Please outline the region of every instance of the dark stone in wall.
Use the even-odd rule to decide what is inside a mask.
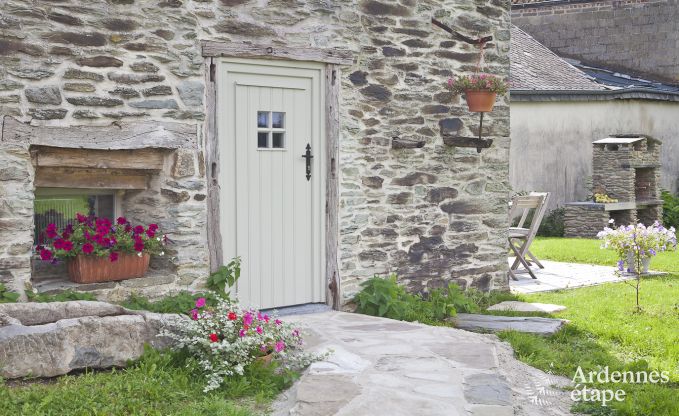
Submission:
[[[48,19],[53,21],[67,25],[74,26],[80,26],[83,24],[82,20],[74,16],[60,13],[53,12],[47,15]]]
[[[130,69],[136,72],[141,72],[154,73],[159,71],[159,67],[150,62],[135,62],[130,65]]]
[[[440,209],[445,212],[449,214],[463,214],[461,215],[485,213],[483,207],[479,203],[471,201],[455,201],[453,202],[448,202],[440,205]]]
[[[52,55],[65,56],[73,56],[74,54],[73,50],[69,48],[61,46],[55,46],[50,49],[49,53]]]
[[[96,67],[120,67],[123,65],[123,61],[113,57],[107,56],[94,56],[92,57],[80,58],[76,60],[77,64],[81,66]]]
[[[0,91],[9,91],[23,88],[23,84],[13,80],[9,79],[0,79]]]
[[[104,77],[103,75],[91,72],[83,71],[76,69],[68,68],[64,74],[63,79],[85,79],[95,81],[103,81]]]
[[[390,204],[407,204],[412,203],[413,198],[413,194],[409,192],[400,192],[402,193],[392,194],[388,196],[387,201]]]
[[[391,47],[386,46],[382,48],[382,52],[384,56],[389,57],[401,57],[406,55],[406,52],[402,49]]]
[[[54,75],[54,73],[52,70],[43,68],[21,68],[17,69],[10,69],[6,71],[16,77],[28,79],[37,80],[48,78]]]
[[[132,88],[124,87],[117,87],[113,90],[109,91],[109,94],[119,96],[125,98],[132,98],[139,97],[140,95],[139,91],[136,90]]]
[[[384,251],[378,250],[366,250],[359,253],[358,256],[361,261],[383,261],[387,260],[387,255]]]
[[[402,43],[402,44],[412,48],[430,48],[432,45],[420,39],[410,39],[403,42]]]
[[[420,140],[408,138],[404,138],[394,137],[392,140],[392,149],[406,149],[423,148],[427,142],[424,140]]]
[[[63,109],[29,109],[28,113],[32,118],[40,120],[45,120],[62,119],[67,115],[67,110]]]
[[[152,33],[168,41],[173,39],[175,35],[173,31],[164,29],[159,29],[152,32]]]
[[[360,90],[363,95],[369,98],[379,101],[388,101],[392,94],[390,90],[385,87],[381,85],[376,84],[372,84]]]
[[[85,97],[67,97],[66,101],[74,105],[79,106],[109,107],[118,106],[123,104],[123,101],[119,99],[91,96]]]
[[[96,88],[93,84],[85,83],[72,83],[68,82],[63,85],[63,89],[66,91],[81,92],[93,92],[97,89]]]
[[[175,203],[180,203],[188,201],[190,198],[189,192],[185,191],[178,192],[165,188],[161,188],[161,195],[162,195],[170,200]]]
[[[81,46],[103,46],[107,44],[106,38],[103,34],[94,32],[88,33],[62,32],[53,32],[44,36],[47,40],[55,43],[70,44]]]
[[[226,33],[237,34],[242,36],[261,37],[271,37],[276,36],[276,32],[269,27],[255,24],[235,19],[225,19],[213,27],[218,33]]]
[[[363,185],[364,185],[370,188],[377,189],[381,188],[383,183],[384,179],[378,176],[372,176],[370,177],[363,177],[362,180]]]
[[[119,73],[115,73],[111,72],[113,73],[108,73],[109,80],[119,83],[124,84],[135,84],[149,82],[161,82],[165,80],[165,77],[161,75],[151,74],[139,74]]]
[[[44,54],[44,50],[40,47],[36,45],[26,44],[26,43],[11,39],[0,39],[0,56],[8,56],[13,54],[17,52],[22,53],[33,56],[40,56]]]
[[[423,109],[421,110],[423,114],[444,114],[448,113],[451,109],[447,106],[441,105],[427,105],[421,108]]]
[[[242,5],[247,3],[252,0],[219,0],[220,2],[221,3],[226,6],[235,6]]]
[[[47,86],[45,87],[26,88],[25,93],[26,97],[29,102],[43,104],[51,104],[56,105],[61,104],[62,100],[61,94],[59,88],[56,86]]]
[[[411,14],[410,9],[406,7],[399,4],[385,3],[373,0],[364,0],[361,4],[361,8],[364,13],[373,15],[377,15],[410,16]]]
[[[453,199],[457,197],[459,193],[457,189],[450,187],[441,187],[439,188],[434,188],[429,191],[427,198],[428,201],[432,203],[439,203],[446,199]]]
[[[72,117],[76,119],[95,119],[99,117],[100,116],[96,113],[90,110],[77,110],[73,112]]]
[[[206,199],[206,195],[204,194],[195,194],[193,198],[194,200],[198,201],[202,201]]]
[[[367,78],[368,73],[363,71],[355,71],[349,75],[349,79],[352,83],[353,84],[359,86],[364,85],[368,83]]]
[[[398,27],[394,28],[393,27],[393,32],[397,33],[404,34],[421,38],[425,38],[429,37],[431,33],[425,30],[413,29],[409,28]]]
[[[435,175],[430,174],[422,172],[415,172],[404,177],[400,178],[394,178],[391,183],[394,185],[403,186],[412,186],[418,184],[431,184],[436,182],[437,178]]]
[[[141,91],[144,96],[155,96],[172,95],[172,88],[168,85],[158,85]]]
[[[138,28],[138,23],[132,20],[112,18],[102,21],[102,25],[109,30],[117,32],[127,32],[132,31]]]
[[[439,121],[440,131],[441,135],[456,135],[462,129],[463,125],[462,121],[458,118],[447,118]]]

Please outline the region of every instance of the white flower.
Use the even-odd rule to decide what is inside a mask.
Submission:
[[[161,238],[160,237],[156,237],[157,242],[158,241],[161,241]]]
[[[138,257],[142,257],[142,252],[139,252],[137,253]]]
[[[610,219],[608,222],[610,224],[612,224],[616,221],[614,219]]]
[[[164,251],[162,251],[158,254],[161,256],[164,256],[165,252],[164,254]]]

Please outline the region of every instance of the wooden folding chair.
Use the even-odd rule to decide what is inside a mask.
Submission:
[[[545,268],[534,255],[529,250],[531,244],[537,232],[545,213],[550,194],[548,193],[536,193],[534,192],[528,195],[515,197],[512,202],[512,207],[510,213],[510,218],[514,218],[521,211],[521,217],[517,227],[510,227],[508,237],[510,247],[516,257],[509,270],[509,274],[512,279],[518,280],[515,274],[519,264],[523,265],[533,279],[537,279],[530,267],[530,263],[526,258],[527,255],[539,268]],[[534,213],[530,224],[528,228],[524,227],[530,211]]]

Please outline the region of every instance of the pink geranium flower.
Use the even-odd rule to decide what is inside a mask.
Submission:
[[[124,217],[118,217],[116,222],[117,222],[118,225],[123,225],[127,223],[127,219]]]
[[[51,251],[46,249],[42,249],[40,252],[40,255],[41,259],[46,261],[52,259],[52,253]]]
[[[85,243],[82,247],[82,252],[85,254],[90,254],[93,252],[94,248],[94,246],[90,243]]]
[[[249,326],[251,325],[253,321],[253,317],[252,313],[248,312],[246,312],[243,317],[243,323],[245,326]]]
[[[198,311],[197,309],[193,309],[190,311],[191,319],[193,320],[197,320],[198,318]]]
[[[246,331],[245,329],[241,329],[239,332],[239,337],[241,337],[241,338],[246,336]]]
[[[256,332],[259,334],[262,334],[263,332],[263,330],[261,326],[257,326],[256,328]]]
[[[279,352],[283,351],[285,348],[285,344],[283,341],[279,341],[277,342],[276,342],[274,350],[278,353]]]
[[[197,299],[195,304],[197,308],[201,308],[205,306],[206,302],[206,299],[202,297],[198,299]]]

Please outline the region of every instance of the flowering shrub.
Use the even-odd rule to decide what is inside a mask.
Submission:
[[[508,92],[509,84],[499,77],[494,75],[486,74],[476,74],[472,75],[461,75],[457,77],[457,79],[450,78],[448,81],[448,85],[453,93],[458,94],[468,91],[484,91],[493,92],[502,95]]]
[[[140,257],[143,253],[163,255],[163,247],[168,241],[167,236],[163,235],[156,224],[150,224],[146,227],[139,225],[133,226],[125,217],[119,217],[114,225],[109,219],[77,214],[76,220],[59,231],[55,224],[49,224],[42,234],[40,244],[35,248],[42,260],[55,262],[59,259],[65,259],[82,254],[86,255],[107,256],[111,262],[116,261],[120,253],[137,253]]]
[[[647,227],[642,224],[622,226],[615,228],[606,227],[604,230],[598,233],[597,237],[602,240],[602,248],[607,248],[616,250],[619,256],[618,269],[624,271],[624,260],[629,253],[633,253],[634,257],[642,259],[654,256],[659,252],[676,249],[677,241],[674,227],[666,228],[661,225],[657,221],[652,225]]]
[[[253,309],[244,309],[229,300],[219,299],[216,307],[206,307],[206,298],[199,298],[194,309],[190,311],[190,320],[183,320],[173,331],[165,330],[159,334],[177,341],[177,347],[184,350],[197,359],[200,366],[207,376],[206,392],[216,389],[222,384],[225,378],[236,374],[243,375],[245,368],[260,357],[270,356],[280,362],[286,367],[295,370],[306,366],[322,357],[303,352],[302,347],[303,343],[300,330],[283,322],[277,318]]]

